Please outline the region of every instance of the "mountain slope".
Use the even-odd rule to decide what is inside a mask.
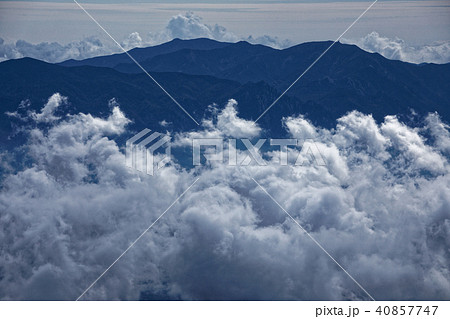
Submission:
[[[389,60],[378,54],[367,53],[356,46],[337,43],[305,75],[298,83],[289,90],[288,95],[296,98],[304,104],[318,104],[322,107],[308,110],[314,121],[318,120],[321,125],[329,125],[327,116],[330,112],[335,117],[350,109],[357,109],[367,113],[372,113],[379,121],[387,114],[407,114],[412,109],[422,114],[437,111],[445,118],[450,118],[450,64],[441,65],[429,64],[418,65]],[[178,72],[197,75],[209,75],[242,83],[262,81],[282,92],[328,48],[331,42],[314,42],[301,44],[284,50],[277,50],[259,45],[254,45],[244,42],[238,42],[225,47],[208,50],[184,49],[151,57],[141,62],[142,66],[149,71],[164,72]],[[114,69],[127,73],[141,73],[140,69],[129,61],[116,65]],[[320,117],[325,117],[325,123],[320,123]],[[325,114],[319,114],[325,110]]]
[[[358,107],[368,105],[376,110],[383,99],[389,101],[394,112],[402,112],[407,107],[422,111],[431,105],[441,112],[445,112],[450,102],[450,64],[442,65],[425,64],[418,65],[385,59],[381,55],[368,53],[355,46],[338,43],[321,59],[306,74],[288,93],[304,101],[319,101],[323,104],[340,105],[338,100],[345,96],[345,102]],[[236,43],[224,48],[205,51],[199,50],[184,50],[157,56],[142,62],[143,67],[151,71],[167,71],[207,75],[238,81],[242,83],[263,81],[281,91],[288,87],[331,43],[327,41],[303,44],[283,50],[263,49],[259,46],[254,46],[247,43]],[[134,64],[120,64],[114,67],[122,72],[138,72]]]
[[[379,122],[387,115],[397,114],[402,120],[408,121],[412,108],[419,115],[437,111],[445,121],[450,122],[450,64],[442,65],[427,64],[418,65],[388,60],[377,54],[371,54],[351,45],[336,44],[296,85],[258,122],[262,127],[276,135],[283,134],[281,122],[283,117],[302,113],[317,126],[333,127],[337,118],[354,109],[374,116]],[[232,44],[199,39],[186,41],[175,40],[160,47],[175,48],[182,46],[201,46],[203,50],[183,49],[155,56],[142,62],[152,74],[199,122],[202,118],[208,105],[216,102],[220,108],[232,97],[238,101],[238,109],[241,116],[248,119],[255,119],[329,46],[330,42],[307,43],[284,50],[277,50],[259,45],[253,45],[243,42]],[[134,120],[135,128],[147,127],[164,130],[158,123],[163,120],[173,123],[172,130],[185,130],[197,127],[144,73],[124,73],[111,68],[86,66],[67,67],[62,65],[54,65],[31,59],[20,59],[0,63],[0,117],[3,140],[11,133],[11,120],[5,116],[5,111],[15,111],[22,100],[29,99],[34,109],[40,109],[48,97],[57,92],[69,97],[73,111],[97,114],[106,113],[108,100],[116,97],[127,116]],[[88,60],[87,63],[113,63],[109,56]],[[135,65],[119,63],[115,68],[129,72]],[[148,49],[154,53],[155,47]],[[129,57],[121,56],[121,60]]]
[[[184,49],[210,50],[212,49],[223,48],[229,45],[231,43],[221,42],[204,38],[198,38],[200,39],[187,40],[175,39],[169,42],[158,45],[145,48],[137,48],[127,51],[139,62],[146,60],[158,55],[174,52]],[[74,60],[72,59],[59,63],[59,65],[66,66],[89,66],[110,67],[114,67],[119,64],[124,63],[128,63],[131,61],[128,55],[124,53],[110,55],[91,58],[83,60]]]
[[[0,63],[0,86],[4,89],[0,90],[0,113],[1,143],[8,143],[7,137],[11,135],[13,120],[7,116],[4,112],[15,112],[22,100],[29,100],[31,104],[30,108],[34,110],[40,110],[49,97],[56,92],[68,97],[70,105],[65,109],[74,113],[81,112],[100,115],[109,113],[108,102],[111,98],[116,98],[125,114],[134,121],[132,126],[139,130],[146,126],[153,129],[166,130],[159,123],[164,120],[172,123],[171,129],[177,131],[197,128],[196,124],[150,79],[144,74],[124,74],[109,68],[104,68],[87,66],[77,67],[64,67],[28,58],[18,59]],[[277,97],[279,92],[264,83],[243,85],[239,82],[207,76],[190,75],[178,73],[152,73],[153,77],[165,87],[174,97],[199,123],[204,115],[208,105],[215,103],[222,107],[230,98],[243,97],[238,109],[247,110],[246,114],[250,114],[255,105],[255,99],[267,103]],[[281,102],[280,107],[286,111],[299,107],[299,103],[291,99]],[[265,106],[261,104],[260,109]]]
[[[243,41],[231,44],[225,47],[208,50],[188,49],[184,49],[173,52],[149,57],[140,63],[146,70],[159,71],[163,70],[173,72],[179,72],[200,75],[211,75],[222,78],[228,78],[242,82],[266,80],[266,77],[260,75],[258,71],[258,67],[247,65],[247,63],[252,64],[252,61],[262,56],[266,57],[273,53],[281,51],[261,45],[253,45]],[[143,71],[129,59],[126,63],[122,63],[114,66],[117,71],[128,73],[140,73]]]

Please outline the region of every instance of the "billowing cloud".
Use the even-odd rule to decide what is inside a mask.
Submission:
[[[47,102],[42,109],[40,113],[32,112],[30,114],[34,121],[39,122],[51,122],[59,119],[60,118],[55,115],[55,110],[68,100],[67,99],[67,98],[62,96],[58,93],[56,93],[50,97]]]
[[[130,50],[130,49],[143,46],[144,44],[143,40],[138,32],[133,32],[121,43],[122,47],[126,50]]]
[[[185,14],[179,14],[171,18],[166,27],[167,36],[170,38],[190,39],[195,38],[208,38],[226,42],[235,42],[239,41],[239,37],[232,33],[227,31],[225,27],[216,24],[213,26],[203,23],[201,17],[200,17],[192,12],[188,12]]]
[[[402,39],[396,38],[393,39],[381,36],[377,32],[373,32],[362,38],[354,40],[343,40],[343,42],[355,44],[366,51],[378,53],[389,59],[398,60],[419,64],[422,63],[434,63],[441,64],[450,62],[450,42],[441,42],[427,45],[417,46],[411,46],[406,43]]]
[[[255,36],[250,35],[243,37],[244,36],[239,36],[229,31],[223,26],[217,24],[213,25],[210,25],[203,23],[202,18],[192,12],[186,12],[188,13],[178,15],[171,18],[168,23],[164,32],[154,35],[155,40],[160,40],[164,37],[167,41],[174,38],[188,39],[199,38],[208,38],[225,42],[236,42],[243,40],[256,44],[261,44],[276,48],[285,48],[291,46],[292,42],[286,39],[281,41],[278,37],[269,36],[271,35]]]
[[[19,107],[16,111],[12,112],[5,112],[6,115],[12,118],[15,118],[21,121],[27,122],[32,121],[36,123],[47,123],[55,121],[61,119],[57,114],[58,110],[62,105],[67,103],[67,97],[62,96],[57,92],[50,97],[45,105],[41,109],[39,113],[33,110],[29,110],[30,104],[29,100],[24,100],[20,103]]]
[[[220,112],[217,117],[217,128],[227,136],[231,136],[235,138],[252,138],[258,136],[262,129],[254,123],[250,121],[239,118],[237,114],[237,103],[235,99],[231,99],[225,107]]]
[[[199,181],[163,216],[147,234],[88,291],[84,298],[104,300],[125,299],[308,299],[369,299],[366,295],[286,215],[250,177],[255,179],[377,299],[449,299],[450,295],[449,243],[450,233],[450,176],[448,158],[449,127],[435,114],[430,114],[422,127],[410,127],[391,116],[378,125],[370,115],[352,112],[339,119],[335,129],[316,128],[304,117],[284,118],[284,125],[293,139],[313,138],[325,159],[327,165],[280,166],[269,158],[265,166],[236,167],[218,163],[199,170],[184,168],[175,161],[150,176],[125,167],[125,155],[114,139],[125,132],[129,121],[115,101],[111,101],[111,114],[104,119],[85,114],[66,115],[47,123],[37,123],[28,130],[29,140],[26,149],[29,165],[3,177],[0,195],[0,238],[3,247],[0,253],[0,299],[76,299],[131,243],[145,229],[199,176]],[[202,133],[262,135],[236,114],[236,102],[231,100],[222,111],[212,107],[214,115]],[[302,150],[291,146],[289,155],[295,156]]]
[[[236,100],[230,99],[225,106],[225,107],[220,110],[216,104],[208,106],[208,116],[203,119],[201,124],[202,130],[187,132],[183,132],[175,134],[175,140],[177,145],[192,145],[192,140],[195,139],[218,138],[224,138],[228,137],[237,138],[244,138],[251,139],[259,136],[262,131],[261,127],[252,121],[246,120],[239,117],[237,109],[238,104]]]
[[[436,147],[446,156],[450,156],[450,126],[447,124],[442,122],[439,115],[436,113],[431,113],[426,119],[427,125],[427,129],[431,132],[431,136],[434,138]]]
[[[317,129],[313,124],[302,116],[296,117],[288,117],[284,120],[284,124],[288,132],[293,136],[300,139],[304,139],[315,138],[318,134]]]

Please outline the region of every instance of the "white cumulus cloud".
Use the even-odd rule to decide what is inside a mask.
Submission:
[[[217,105],[210,105],[208,108],[209,112],[209,116],[203,119],[201,124],[203,129],[201,130],[189,132],[182,132],[175,135],[175,140],[178,145],[192,145],[192,139],[219,138],[229,137],[238,138],[248,138],[250,139],[259,136],[262,131],[261,127],[252,121],[246,120],[238,116],[237,108],[238,104],[236,100],[230,99],[227,103],[224,108],[219,111]]]
[[[54,42],[45,42],[34,44],[28,42],[24,40],[19,40],[13,43],[7,43],[0,37],[0,61],[11,59],[16,59],[24,57],[29,57],[48,62],[59,62],[71,59],[82,59],[96,56],[109,54],[119,52],[120,48],[110,45],[106,45],[99,39],[95,37],[88,37],[78,41],[74,41],[64,45]]]

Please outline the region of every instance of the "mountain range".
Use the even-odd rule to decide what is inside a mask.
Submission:
[[[450,122],[450,64],[413,64],[387,59],[376,53],[369,53],[353,45],[336,43],[288,92],[259,122],[262,127],[273,134],[283,134],[281,118],[302,113],[316,125],[326,127],[333,127],[340,116],[355,109],[374,116],[380,122],[385,116],[395,114],[405,121],[411,121],[411,113],[419,117],[431,112],[438,112],[444,121]],[[281,50],[245,42],[228,43],[205,39],[184,40],[177,39],[154,47],[132,49],[128,52],[199,122],[204,115],[208,105],[216,103],[221,109],[230,97],[238,101],[238,110],[241,117],[255,120],[332,42],[309,42]],[[100,115],[108,113],[108,100],[115,98],[127,116],[132,119],[136,130],[146,127],[157,130],[166,130],[159,125],[162,120],[172,123],[170,129],[176,131],[196,128],[195,123],[188,118],[168,96],[123,53],[78,61],[70,60],[57,64],[51,64],[29,58],[11,60],[0,63],[0,115],[1,143],[7,146],[12,131],[11,120],[4,112],[14,112],[22,100],[29,100],[33,109],[39,110],[49,97],[56,92],[68,97],[71,111]]]

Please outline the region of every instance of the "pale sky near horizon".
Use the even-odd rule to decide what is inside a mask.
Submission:
[[[121,1],[81,0],[86,9],[115,37],[119,40],[136,31],[142,35],[159,32],[165,28],[169,19],[176,14],[192,11],[203,18],[203,22],[212,25],[217,24],[226,27],[228,31],[243,37],[250,35],[254,36],[269,35],[291,40],[295,43],[318,40],[333,40],[349,26],[360,13],[368,7],[371,1],[349,1],[339,2],[323,1],[312,3],[305,1],[283,1],[275,3],[271,1],[234,1],[235,3],[220,1],[197,1],[193,4],[187,1],[170,1],[165,3],[149,0],[133,1],[125,3]],[[38,43],[44,41],[66,43],[93,35],[101,38],[106,37],[102,32],[73,1],[0,1],[0,37],[8,41],[25,40],[32,43]],[[450,40],[450,1],[379,1],[346,35],[345,38],[360,38],[374,31],[391,38],[398,37],[413,45],[418,45]]]

